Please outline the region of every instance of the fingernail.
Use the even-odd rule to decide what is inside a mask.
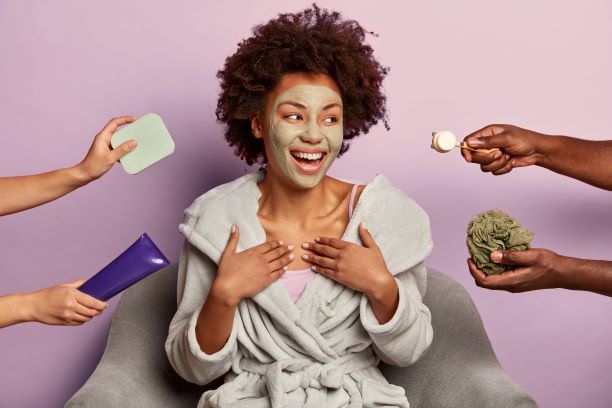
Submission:
[[[281,240],[277,241],[279,242],[279,245],[283,245],[285,243]]]
[[[315,241],[318,242],[320,241],[320,238],[319,237],[315,237]]]
[[[289,270],[288,269],[288,266],[284,266],[283,269],[285,271]]]
[[[311,268],[314,272],[315,271],[317,270],[316,266],[313,265]]]
[[[364,222],[361,222],[361,225],[364,230],[367,230],[367,228]]]
[[[493,252],[492,252],[490,256],[491,260],[495,262],[501,261],[502,257],[502,253],[497,251]]]
[[[502,156],[502,152],[501,151],[497,151],[494,155],[494,157],[493,155],[494,159],[498,159]]]
[[[302,248],[307,249],[309,248],[309,244],[307,243],[302,243]]]
[[[302,255],[302,259],[307,260],[309,259],[309,256],[307,254],[303,254],[305,255]]]
[[[288,250],[291,251],[294,249],[294,246],[290,244],[289,246],[288,244]]]
[[[293,260],[295,257],[295,255],[294,254],[290,254],[289,257],[289,259]]]
[[[231,227],[231,233],[234,233],[236,229],[236,227],[233,223]]]
[[[128,147],[131,149],[133,149],[137,146],[137,142],[135,141],[131,141],[128,143]]]

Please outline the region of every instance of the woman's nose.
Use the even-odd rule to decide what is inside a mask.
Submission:
[[[303,142],[314,144],[318,143],[323,139],[323,135],[320,128],[317,124],[309,123],[308,127],[301,133],[300,138]]]

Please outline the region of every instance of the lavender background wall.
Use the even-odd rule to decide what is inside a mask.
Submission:
[[[612,139],[612,3],[604,0],[566,1],[495,1],[361,2],[346,1],[319,1],[344,13],[380,35],[369,39],[381,61],[392,68],[386,84],[392,131],[388,132],[381,126],[354,142],[350,152],[331,168],[334,176],[367,180],[380,171],[427,210],[432,220],[435,248],[427,263],[459,280],[474,298],[503,367],[544,407],[611,407],[610,368],[612,364],[612,302],[603,296],[555,290],[515,295],[476,288],[466,268],[465,228],[472,214],[499,206],[536,232],[535,245],[576,257],[611,259],[612,194],[537,168],[523,169],[499,178],[484,174],[475,166],[465,164],[457,152],[442,156],[429,149],[430,131],[446,128],[461,136],[491,122],[512,123],[544,132],[596,139]],[[262,22],[281,12],[300,10],[311,1],[152,2],[146,1],[0,1],[0,175],[21,175],[69,166],[81,160],[98,130],[114,115],[160,113],[176,141],[176,154],[138,176],[129,176],[117,165],[106,177],[49,205],[0,219],[0,294],[29,291],[93,274],[146,230],[173,261],[178,259],[181,238],[177,229],[184,208],[199,194],[248,171],[225,144],[213,115],[218,87],[215,73],[253,24]],[[93,370],[101,354],[116,298],[108,311],[88,324],[77,328],[24,324],[0,330],[0,405],[19,407],[59,407],[79,388]]]

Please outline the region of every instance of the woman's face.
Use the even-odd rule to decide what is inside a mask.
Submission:
[[[314,187],[322,180],[341,148],[343,139],[343,127],[342,122],[343,112],[342,101],[338,87],[332,79],[325,75],[315,75],[302,73],[284,74],[279,84],[267,97],[263,121],[258,117],[252,118],[252,126],[255,136],[263,138],[268,165],[268,173],[286,179],[296,186],[304,189]]]

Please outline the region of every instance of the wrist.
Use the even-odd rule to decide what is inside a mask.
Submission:
[[[16,304],[16,316],[19,322],[28,322],[37,321],[36,303],[37,297],[36,291],[31,293],[19,293],[15,294]]]
[[[66,170],[69,177],[75,188],[81,187],[87,184],[96,179],[96,178],[88,172],[85,165],[81,161],[81,163],[67,169]]]
[[[386,299],[393,299],[398,289],[395,279],[390,272],[387,272],[384,277],[374,284],[370,285],[370,287],[365,293],[371,302],[375,302],[379,303]]]
[[[234,308],[237,306],[241,299],[236,290],[233,289],[223,282],[216,279],[212,285],[208,296],[215,302],[224,305],[225,307]]]
[[[550,158],[554,156],[554,152],[560,140],[559,136],[555,136],[543,134],[531,131],[529,131],[533,142],[535,157],[536,161],[535,165],[546,168],[550,162]]]
[[[575,258],[568,257],[557,254],[558,258],[554,264],[555,274],[558,281],[556,286],[560,288],[569,289],[578,289],[580,285],[579,278],[581,274],[576,272],[582,265],[582,260]]]

